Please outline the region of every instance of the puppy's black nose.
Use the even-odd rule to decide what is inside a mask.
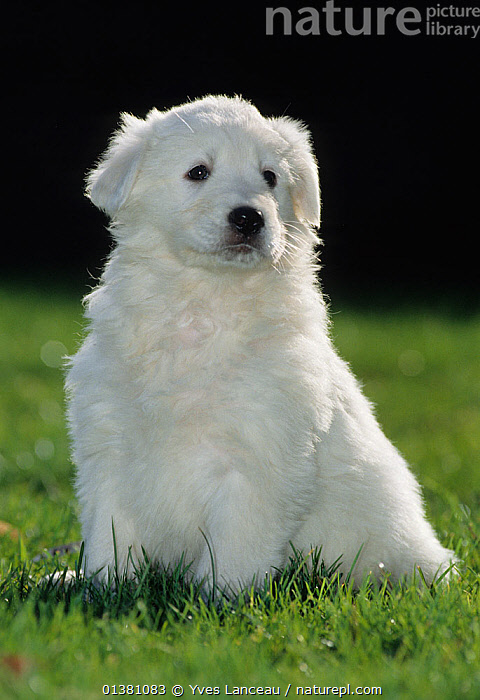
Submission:
[[[264,225],[264,219],[261,212],[251,207],[246,206],[242,206],[232,210],[229,215],[228,220],[231,225],[244,237],[252,237],[257,235]]]

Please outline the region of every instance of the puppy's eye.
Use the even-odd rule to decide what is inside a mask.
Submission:
[[[207,179],[209,177],[210,173],[209,169],[204,165],[197,165],[188,172],[187,176],[189,179],[198,181]]]
[[[263,172],[263,176],[265,180],[270,188],[274,188],[277,182],[277,178],[275,173],[270,170],[266,170]]]

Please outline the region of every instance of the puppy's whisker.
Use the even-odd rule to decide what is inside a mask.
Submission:
[[[194,129],[189,125],[187,121],[180,116],[177,112],[174,112],[175,116],[192,132],[190,133],[195,133]]]
[[[289,234],[291,229],[296,230],[300,235],[303,241],[306,235],[312,242],[318,242],[318,238],[314,231],[311,227],[307,226],[303,229],[300,229],[296,223],[288,221],[285,221],[284,224],[289,231]]]
[[[283,223],[290,228],[294,229],[300,232],[301,232],[301,230],[297,222],[288,221],[284,221]]]
[[[284,250],[286,254],[292,255],[300,250],[300,247],[291,242],[287,241],[285,241],[285,243]]]
[[[303,232],[299,227],[292,224],[286,223],[285,226],[286,235],[293,240],[301,241],[305,240],[305,236]]]
[[[284,241],[284,247],[286,251],[293,252],[298,252],[302,250],[302,240],[300,237],[296,237],[289,235],[287,235]]]
[[[285,239],[285,245],[292,249],[299,250],[301,249],[300,242],[301,244],[301,239],[297,238],[290,237]]]

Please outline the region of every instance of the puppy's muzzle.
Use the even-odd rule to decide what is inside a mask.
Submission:
[[[228,216],[228,220],[234,235],[235,241],[232,240],[231,243],[255,245],[255,241],[265,224],[262,212],[251,207],[246,206],[242,206],[232,210]]]

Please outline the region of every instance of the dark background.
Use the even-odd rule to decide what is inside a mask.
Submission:
[[[148,3],[16,3],[13,18],[5,24],[4,143],[7,180],[3,198],[7,219],[0,265],[3,275],[87,280],[87,274],[97,276],[110,247],[105,218],[83,195],[83,176],[105,147],[122,110],[142,116],[153,106],[164,108],[207,93],[243,94],[268,115],[285,113],[309,123],[320,165],[323,202],[323,283],[328,294],[359,298],[456,300],[465,307],[478,304],[479,117],[478,60],[479,38],[404,36],[392,28],[385,36],[289,36],[265,34],[265,7],[283,5],[293,11],[310,4],[320,9],[326,3],[289,3],[285,0],[278,3],[176,4]],[[385,0],[380,6],[425,8],[424,0]],[[357,1],[336,0],[337,7],[359,5]],[[365,1],[360,7],[376,5]]]

